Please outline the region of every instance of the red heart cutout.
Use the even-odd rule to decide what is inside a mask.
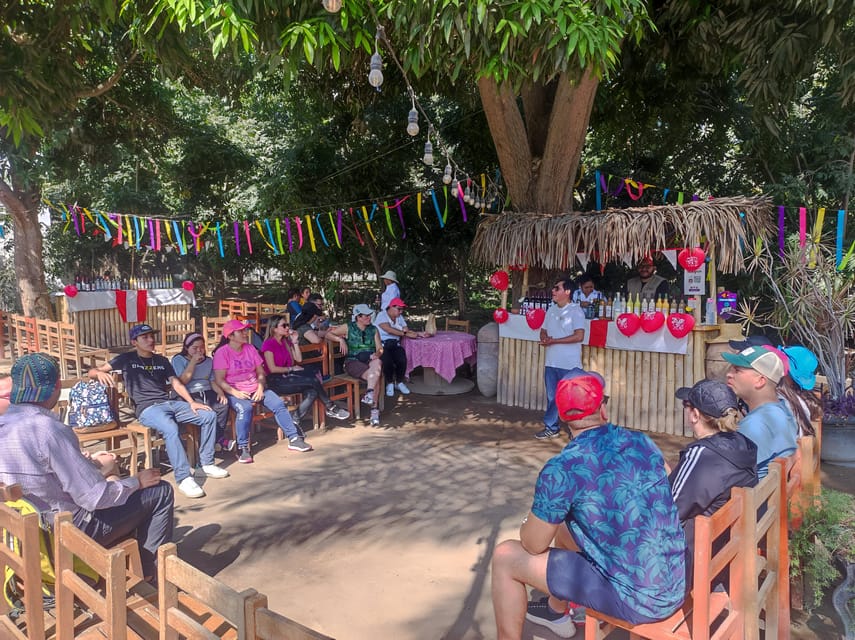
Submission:
[[[639,316],[632,313],[625,313],[619,315],[615,321],[617,327],[620,332],[626,336],[629,337],[636,333],[641,326],[641,319]]]
[[[654,311],[652,312],[644,312],[641,316],[641,327],[644,332],[649,333],[655,332],[662,327],[665,322],[665,315],[659,311]]]
[[[693,315],[682,313],[671,313],[667,319],[667,326],[670,333],[677,338],[683,338],[691,332],[695,324],[695,321]]]
[[[502,324],[508,321],[509,317],[508,311],[503,308],[498,308],[494,310],[493,315],[494,320],[499,324]]]
[[[528,325],[532,330],[536,330],[540,329],[544,322],[545,318],[545,310],[541,308],[534,308],[526,312],[526,320]]]
[[[678,255],[678,263],[687,271],[693,272],[703,267],[706,256],[704,250],[699,247],[696,247],[691,249],[683,248]]]
[[[509,277],[508,273],[502,270],[500,270],[493,273],[490,277],[489,281],[491,285],[496,289],[500,291],[507,290],[509,283]]]

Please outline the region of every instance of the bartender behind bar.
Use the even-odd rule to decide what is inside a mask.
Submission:
[[[660,296],[667,297],[669,290],[669,285],[666,279],[656,274],[656,269],[652,257],[646,256],[636,265],[637,276],[630,278],[627,282],[627,293],[630,300],[637,298],[651,300],[657,300]]]

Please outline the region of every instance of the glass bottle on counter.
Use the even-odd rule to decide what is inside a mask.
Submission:
[[[605,318],[609,320],[613,319],[613,302],[611,298],[606,298],[605,309]]]

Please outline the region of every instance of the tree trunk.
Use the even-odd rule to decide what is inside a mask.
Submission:
[[[565,73],[549,84],[529,84],[522,88],[521,100],[508,84],[500,85],[492,78],[484,77],[478,81],[479,91],[508,192],[509,202],[514,210],[542,213],[558,213],[573,210],[573,189],[599,79],[589,70],[585,70],[575,79]]]
[[[4,181],[0,180],[0,203],[10,212],[14,225],[14,263],[24,315],[50,319],[54,315],[45,281],[43,257],[43,238],[38,218],[40,197],[37,189],[20,189],[11,187]]]

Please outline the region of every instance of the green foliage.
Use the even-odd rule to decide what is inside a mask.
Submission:
[[[812,588],[813,600],[809,605],[813,607],[819,606],[826,591],[841,576],[834,560],[846,563],[855,562],[855,498],[847,494],[823,488],[820,498],[805,511],[800,528],[794,531],[790,539],[791,575],[795,577],[805,576]]]

